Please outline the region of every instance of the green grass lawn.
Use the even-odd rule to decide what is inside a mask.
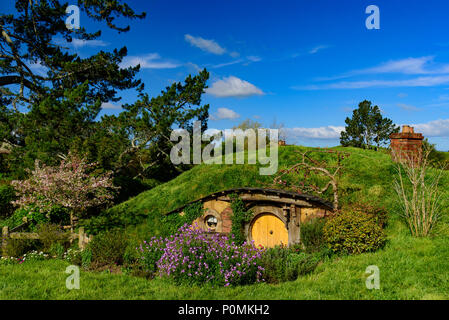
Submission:
[[[397,222],[389,227],[390,234],[389,241],[385,248],[377,252],[351,256],[336,257],[321,264],[314,272],[295,281],[275,285],[261,284],[228,288],[213,288],[209,286],[177,286],[164,279],[157,278],[152,280],[121,274],[113,274],[81,271],[80,290],[68,290],[65,286],[67,262],[59,260],[32,261],[17,265],[0,266],[0,299],[224,299],[396,299],[449,299],[449,239],[445,235],[429,239],[418,239],[410,237],[401,223]],[[380,270],[380,290],[368,290],[365,285],[366,276],[365,271],[368,265],[377,265]]]

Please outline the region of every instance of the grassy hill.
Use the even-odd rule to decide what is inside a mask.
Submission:
[[[65,290],[65,280],[64,269],[68,263],[60,260],[40,261],[2,267],[5,272],[0,273],[0,299],[22,298],[27,299],[216,299],[220,300],[233,299],[449,299],[449,209],[447,203],[449,196],[449,171],[443,178],[441,187],[446,204],[442,209],[443,218],[431,238],[413,238],[399,217],[396,198],[392,188],[392,182],[395,171],[389,155],[385,153],[347,148],[336,148],[352,154],[344,160],[345,168],[341,179],[342,203],[362,201],[385,207],[388,211],[390,219],[387,229],[388,241],[384,248],[375,252],[349,256],[335,256],[321,263],[315,271],[294,281],[275,285],[259,284],[226,288],[213,288],[209,286],[198,286],[176,285],[165,279],[148,280],[124,274],[113,274],[81,271],[82,283],[80,290]],[[270,181],[270,177],[260,177],[256,166],[231,165],[200,165],[169,182],[159,186],[106,211],[99,218],[92,220],[92,227],[110,227],[117,223],[127,225],[127,232],[141,239],[163,233],[164,227],[161,218],[164,213],[212,192],[234,187],[261,186]],[[380,290],[368,290],[365,285],[367,266],[378,265],[380,272]],[[280,149],[280,169],[296,162],[300,147],[289,146]],[[329,154],[321,157],[330,159]]]
[[[143,236],[159,235],[164,234],[165,227],[161,219],[165,213],[185,204],[214,192],[231,188],[244,187],[260,187],[267,186],[272,182],[273,176],[259,176],[259,165],[211,165],[203,164],[197,166],[174,179],[141,194],[104,212],[98,217],[84,222],[88,230],[92,232],[116,226],[127,226],[129,230],[131,226],[138,226],[134,231]],[[380,152],[351,148],[344,148],[338,147],[333,149],[346,152],[351,154],[341,162],[345,166],[340,179],[341,201],[342,205],[353,202],[366,202],[378,206],[386,207],[392,220],[397,218],[398,207],[396,195],[392,186],[393,177],[396,173],[394,164],[391,160],[390,155],[385,152]],[[303,151],[308,148],[294,146],[288,146],[279,148],[279,171],[297,163],[300,155],[297,151]],[[449,200],[449,173],[442,178],[442,188],[445,193],[445,198]],[[336,159],[335,155],[318,153],[313,156],[332,164]],[[321,177],[315,176],[311,178],[316,182],[324,182]],[[332,199],[330,193],[324,195],[328,200]]]

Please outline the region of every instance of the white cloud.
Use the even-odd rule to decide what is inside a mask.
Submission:
[[[328,126],[313,128],[296,127],[294,128],[284,128],[285,133],[289,140],[302,139],[333,140],[339,139],[341,132],[345,130],[344,126],[332,126]],[[422,133],[426,137],[449,137],[449,119],[441,119],[419,124],[411,124],[412,127],[414,127],[414,131],[418,133]]]
[[[252,62],[258,62],[262,60],[263,59],[257,56],[247,56],[247,59]]]
[[[54,39],[54,41],[57,45],[77,48],[88,47],[104,47],[109,45],[110,44],[106,42],[101,40],[87,40],[74,38],[73,37],[71,42],[67,42],[65,39],[59,38]]]
[[[200,37],[196,37],[188,34],[185,34],[185,40],[191,44],[191,45],[199,48],[204,51],[218,55],[223,55],[226,51],[226,50],[213,40],[208,40]]]
[[[45,76],[47,74],[48,68],[40,63],[42,62],[40,61],[36,62],[38,63],[30,63],[28,66],[31,70],[41,76]]]
[[[449,119],[438,119],[440,120],[429,121],[431,122],[420,124],[416,124],[410,125],[415,128],[414,129],[415,132],[421,133],[426,137],[449,137]]]
[[[421,109],[411,105],[409,105],[402,103],[398,103],[397,106],[402,109],[406,111],[421,111]]]
[[[343,126],[324,126],[326,127],[310,128],[299,127],[291,128],[287,128],[283,129],[286,135],[289,139],[301,138],[314,139],[340,139],[340,133],[345,130]]]
[[[117,110],[123,108],[119,105],[116,105],[112,103],[108,102],[106,102],[101,104],[101,108],[106,109],[113,109]]]
[[[256,95],[264,95],[263,91],[252,84],[244,80],[242,80],[234,76],[229,76],[231,77],[226,77],[221,80],[215,81],[210,88],[206,90],[207,93],[217,97],[246,97]]]
[[[313,48],[309,51],[309,54],[314,54],[321,50],[323,50],[329,48],[329,46],[325,45],[320,45],[318,46],[317,46]]]
[[[392,60],[371,68],[350,71],[344,74],[328,77],[317,78],[318,81],[334,81],[339,79],[362,75],[387,74],[420,75],[424,77],[406,80],[390,81],[378,80],[366,81],[344,82],[329,84],[323,88],[352,89],[357,88],[380,87],[398,87],[407,86],[411,87],[420,86],[431,86],[447,82],[447,77],[442,75],[449,75],[449,64],[439,64],[434,62],[434,56],[425,56],[416,58],[407,58],[399,60]],[[314,86],[309,86],[309,89],[313,89]],[[435,81],[437,84],[431,83]]]
[[[72,39],[72,45],[77,48],[82,47],[104,47],[108,45],[108,43],[101,40],[90,40],[76,39]]]
[[[368,74],[391,73],[414,74],[427,74],[436,72],[429,71],[425,68],[428,63],[434,60],[432,56],[425,56],[427,57],[413,58],[408,58],[400,60],[392,61],[387,62],[376,67],[355,71],[351,72],[354,74]]]
[[[411,79],[403,80],[377,80],[355,81],[343,81],[329,84],[319,85],[297,86],[293,86],[292,89],[299,90],[310,90],[333,89],[350,89],[373,88],[380,88],[403,87],[428,87],[441,85],[449,83],[449,75],[442,76],[436,76],[420,77]]]
[[[159,54],[155,53],[146,54],[146,55],[138,56],[129,56],[125,57],[120,65],[121,69],[122,68],[134,67],[140,64],[141,69],[167,69],[176,68],[181,65],[171,62],[167,61],[161,61]]]
[[[190,62],[188,62],[187,64],[186,62],[186,66],[191,69],[195,70],[196,73],[197,71],[197,73],[203,69],[198,65],[194,63]]]
[[[247,65],[251,63],[258,62],[262,60],[263,59],[257,56],[247,56],[246,58],[242,58],[232,61],[224,63],[213,65],[210,67],[215,68],[220,68],[241,63],[246,66]]]
[[[237,64],[243,62],[242,58],[237,60],[225,63],[217,64],[218,65],[213,65],[212,68],[220,68],[225,67],[231,65]]]
[[[211,115],[211,120],[224,120],[226,119],[231,120],[239,118],[240,116],[239,114],[232,110],[227,108],[219,108],[215,114]]]

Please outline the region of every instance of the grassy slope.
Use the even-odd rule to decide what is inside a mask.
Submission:
[[[275,285],[262,284],[232,288],[222,288],[175,286],[163,279],[147,280],[126,275],[114,275],[86,272],[81,274],[81,289],[69,291],[65,287],[65,269],[67,263],[60,261],[28,262],[18,266],[1,266],[0,271],[0,299],[225,299],[449,299],[449,249],[448,206],[443,207],[444,216],[433,238],[423,239],[412,238],[402,222],[397,217],[394,194],[391,185],[394,168],[388,155],[364,150],[345,149],[353,154],[345,160],[346,170],[342,178],[344,192],[343,201],[361,200],[385,206],[390,212],[390,223],[387,229],[389,243],[379,252],[337,258],[324,262],[311,274],[292,282]],[[149,216],[146,222],[133,229],[139,237],[148,237],[159,232],[162,227],[160,219],[162,213],[212,192],[232,187],[257,186],[270,179],[259,176],[256,166],[217,166],[201,165],[165,184],[144,193],[112,209],[111,212],[127,212],[131,214],[143,211]],[[368,290],[365,286],[365,268],[370,265],[377,265],[380,269],[380,290]],[[281,168],[294,163],[296,155],[293,151],[298,147],[287,147],[280,150]],[[449,173],[441,181],[445,199],[449,199]]]
[[[146,221],[137,227],[137,232],[140,236],[159,235],[163,229],[160,219],[164,213],[174,209],[188,202],[217,191],[236,187],[265,186],[272,181],[272,177],[259,175],[258,167],[254,165],[203,165],[198,166],[167,183],[145,192],[125,202],[106,211],[99,220],[99,224],[110,215],[118,216],[123,215],[133,216],[144,213],[147,217]],[[341,198],[341,202],[363,201],[386,207],[392,213],[397,211],[395,195],[392,188],[392,178],[395,172],[393,165],[388,154],[351,148],[336,148],[351,153],[350,157],[344,159],[345,169],[342,176],[340,185],[343,194]],[[299,155],[295,151],[304,149],[296,146],[280,147],[279,156],[279,170],[295,164]],[[446,175],[442,184],[449,186],[449,175]],[[321,159],[332,161],[331,155],[324,154]],[[449,199],[449,188],[446,188],[446,195]],[[327,199],[331,199],[329,194]]]

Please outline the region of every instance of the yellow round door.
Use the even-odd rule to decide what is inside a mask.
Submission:
[[[253,222],[251,232],[252,240],[254,240],[256,246],[262,245],[264,247],[273,247],[277,245],[288,245],[288,232],[284,224],[281,219],[272,214],[264,214],[257,217],[255,221]]]

